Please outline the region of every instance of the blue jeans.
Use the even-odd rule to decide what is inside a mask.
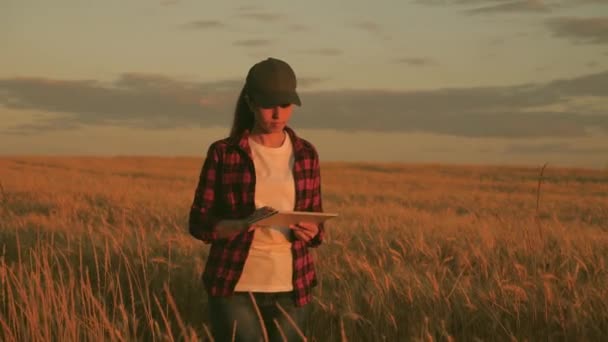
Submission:
[[[208,296],[208,305],[212,334],[217,342],[232,341],[233,331],[236,322],[236,341],[263,341],[263,332],[259,318],[249,292],[236,292],[230,297]],[[264,326],[267,332],[270,341],[283,341],[281,331],[288,341],[303,341],[294,326],[278,307],[277,303],[287,313],[304,335],[306,330],[305,326],[308,316],[310,304],[300,307],[296,307],[290,292],[266,293],[252,292],[253,296],[262,316]],[[278,322],[280,330],[276,327]]]

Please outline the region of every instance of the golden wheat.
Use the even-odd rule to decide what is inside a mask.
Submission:
[[[537,207],[538,168],[348,163],[324,163],[322,173],[325,210],[342,214],[327,226],[327,242],[314,252],[321,284],[315,289],[314,305],[307,334],[312,341],[491,340],[599,340],[608,332],[608,173],[595,170],[546,168]],[[209,337],[206,296],[199,279],[208,248],[187,234],[187,215],[202,160],[196,158],[8,157],[0,158],[0,341],[62,341],[201,340]]]

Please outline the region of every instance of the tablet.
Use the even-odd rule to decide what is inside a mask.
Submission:
[[[275,212],[255,220],[250,221],[251,224],[261,226],[284,226],[284,227],[301,222],[311,222],[319,224],[339,215],[336,213],[310,212],[296,211],[277,211]]]

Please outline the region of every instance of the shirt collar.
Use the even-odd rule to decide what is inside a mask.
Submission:
[[[245,130],[240,137],[236,137],[231,140],[233,144],[237,145],[251,157],[252,155],[251,150],[248,139],[250,134],[250,130]],[[294,152],[296,155],[306,148],[306,146],[302,140],[298,137],[293,129],[288,126],[285,126],[285,130],[291,140],[293,146]]]

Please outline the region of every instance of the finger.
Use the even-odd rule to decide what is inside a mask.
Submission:
[[[306,222],[298,222],[298,226],[299,226],[305,229],[309,229],[310,227],[310,225]]]
[[[309,237],[304,233],[300,231],[295,231],[294,233],[298,239],[303,241],[306,242],[309,240]]]
[[[299,232],[306,238],[302,239],[305,241],[309,241],[308,240],[312,239],[313,236],[310,232],[303,230]]]
[[[297,224],[293,224],[288,227],[291,229],[301,231],[302,231],[306,230]]]
[[[308,222],[299,222],[298,224],[299,226],[305,228],[303,229],[312,230],[316,228],[314,227],[318,226],[314,223]]]
[[[302,228],[295,228],[294,231],[304,235],[308,238],[312,238],[315,234],[315,233],[309,230]]]
[[[312,237],[311,238],[317,233],[313,230],[310,230],[305,228],[299,227],[292,230],[297,231],[307,235],[308,236]]]
[[[290,226],[291,227],[294,229],[304,230],[307,228],[299,223],[295,223]]]

